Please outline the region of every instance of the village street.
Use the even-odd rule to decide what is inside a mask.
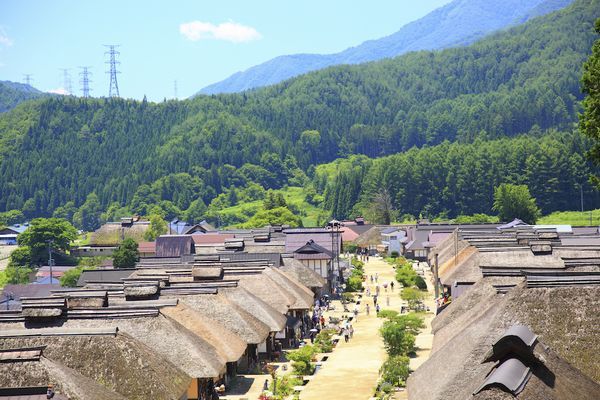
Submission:
[[[351,399],[364,400],[372,397],[376,386],[380,367],[387,357],[379,331],[384,319],[378,318],[374,311],[372,299],[362,296],[358,321],[353,322],[355,332],[353,337],[347,344],[342,340],[322,365],[321,369],[312,378],[300,394],[300,398],[304,400],[343,399]],[[390,283],[394,278],[394,269],[381,258],[371,257],[369,262],[365,263],[365,272],[368,276],[378,274],[378,283],[381,288],[384,282]],[[432,342],[432,336],[430,332],[430,324],[433,314],[429,313],[426,319],[427,326],[417,338],[416,342],[419,349],[416,358],[411,359],[411,368],[415,368],[428,358]],[[401,305],[405,304],[399,295],[397,282],[393,293],[389,287],[386,292],[382,287],[379,301],[382,309],[400,310]],[[376,284],[367,279],[365,283],[374,294]],[[433,310],[433,294],[425,303]],[[396,393],[396,399],[406,398],[405,392]],[[367,303],[371,309],[370,315],[366,316],[365,307]],[[386,304],[389,297],[389,306]]]

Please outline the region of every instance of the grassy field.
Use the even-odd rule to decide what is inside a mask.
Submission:
[[[539,219],[537,224],[556,224],[578,226],[593,226],[600,225],[600,208],[592,211],[591,210],[592,218],[590,223],[590,211],[573,211],[555,212]]]
[[[288,188],[275,191],[282,193],[288,205],[292,206],[298,210],[304,226],[317,226],[317,222],[319,218],[319,214],[323,212],[321,209],[306,202],[305,199],[304,189],[300,187],[288,187]],[[263,199],[251,202],[247,202],[223,209],[219,211],[224,221],[229,221],[233,219],[239,219],[243,217],[245,221],[255,214],[263,206]]]

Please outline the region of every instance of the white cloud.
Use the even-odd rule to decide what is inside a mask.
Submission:
[[[0,45],[3,45],[9,47],[13,45],[13,41],[9,38],[3,28],[0,25]]]
[[[48,93],[50,93],[62,95],[70,95],[70,93],[65,89],[61,87],[62,88],[53,89],[48,91]]]
[[[207,22],[195,21],[183,23],[179,26],[180,33],[185,36],[188,40],[195,41],[206,39],[212,39],[223,40],[238,43],[251,41],[260,39],[262,37],[260,33],[251,27],[242,25],[232,21],[227,22],[216,25]]]

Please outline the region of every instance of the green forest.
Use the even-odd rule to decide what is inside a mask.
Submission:
[[[588,175],[596,171],[583,156],[590,145],[575,131],[583,97],[580,83],[582,67],[597,36],[593,29],[600,5],[598,0],[578,0],[567,8],[481,40],[471,46],[434,52],[422,51],[387,60],[354,66],[339,66],[312,73],[269,87],[239,94],[199,96],[189,100],[157,103],[119,99],[89,99],[70,97],[54,97],[25,102],[0,117],[0,211],[19,210],[26,219],[51,216],[67,218],[85,231],[94,229],[102,222],[133,213],[143,215],[159,213],[166,218],[179,217],[195,222],[205,219],[217,224],[241,224],[252,217],[247,210],[242,216],[231,210],[242,203],[261,202],[271,190],[302,188],[305,198],[294,203],[310,205],[311,222],[329,216],[344,218],[364,213],[373,197],[385,189],[397,215],[430,216],[490,213],[494,187],[503,182],[527,184],[544,213],[578,208],[580,190],[584,193],[590,208],[598,205],[598,196],[588,182]],[[302,215],[302,206],[289,207],[296,215]],[[314,208],[325,210],[321,216]]]

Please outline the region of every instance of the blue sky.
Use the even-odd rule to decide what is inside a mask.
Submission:
[[[32,74],[33,86],[45,91],[64,91],[62,68],[69,68],[74,94],[80,95],[79,66],[89,66],[92,73],[91,94],[96,97],[107,96],[109,84],[104,44],[119,44],[120,62],[118,80],[121,97],[141,99],[145,94],[153,102],[174,97],[174,82],[177,81],[178,98],[186,98],[207,85],[221,80],[236,72],[284,54],[303,53],[330,53],[393,33],[406,24],[451,1],[449,0],[373,0],[369,1],[345,0],[262,0],[178,1],[80,0],[64,1],[0,0],[0,80],[23,81],[23,74]]]

